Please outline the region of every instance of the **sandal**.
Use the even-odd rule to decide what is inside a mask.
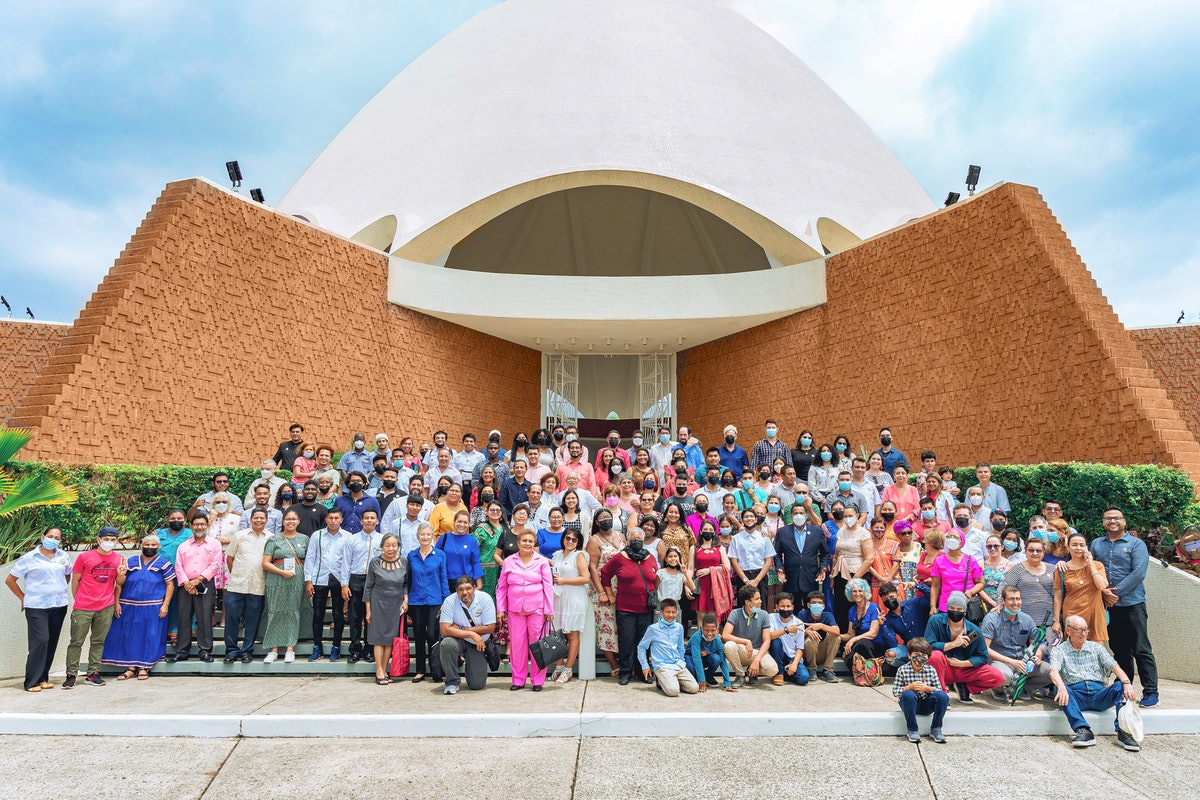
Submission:
[[[390,678],[386,677],[376,677],[375,681],[377,685],[382,686],[390,684]]]
[[[150,670],[143,668],[138,671],[137,680],[147,680],[150,676]]]
[[[563,669],[555,679],[554,682],[559,685],[564,685],[569,682],[572,676],[572,670],[568,669]]]
[[[425,674],[421,673],[413,676],[411,683],[421,683],[425,678]]]
[[[117,681],[122,681],[130,679],[135,677],[136,672],[133,668],[129,668],[123,673],[117,677]]]

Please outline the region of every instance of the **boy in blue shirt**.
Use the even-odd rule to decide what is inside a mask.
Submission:
[[[661,690],[669,697],[677,697],[681,691],[691,694],[699,692],[698,682],[688,669],[684,656],[684,629],[676,620],[678,613],[678,602],[671,598],[664,598],[660,604],[661,619],[649,626],[638,645],[637,652],[644,679],[649,680],[651,672],[647,651],[654,664],[653,673]]]
[[[692,675],[697,679],[700,693],[706,692],[709,685],[717,685],[716,674],[718,667],[722,675],[726,692],[736,692],[730,677],[728,662],[725,656],[723,644],[717,634],[717,617],[710,612],[702,618],[700,628],[691,636],[687,646],[687,666]]]
[[[833,614],[825,608],[825,600],[823,591],[813,591],[807,596],[808,606],[796,616],[798,621],[804,625],[806,640],[804,651],[804,661],[810,673],[824,681],[834,683],[839,681],[832,669],[833,662],[838,652],[840,640],[840,632]]]

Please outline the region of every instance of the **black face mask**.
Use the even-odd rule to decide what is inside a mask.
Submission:
[[[730,478],[724,478],[721,482],[722,487],[729,488],[735,486],[735,481]]]
[[[834,509],[831,513],[834,520],[841,521],[844,517],[844,510],[840,509]]]
[[[642,540],[633,539],[628,543],[628,548],[631,552],[636,553],[642,552],[643,544]],[[601,524],[601,529],[605,529],[603,521]]]
[[[711,541],[713,538],[713,532],[705,530],[700,533],[700,537],[702,541]]]
[[[892,441],[892,437],[888,436],[883,436],[879,438],[882,446],[887,446],[891,445]]]
[[[783,609],[777,611],[778,614],[781,620],[786,620],[791,618],[794,612],[790,610],[781,610]]]
[[[597,522],[597,526],[599,530],[607,532],[612,530],[613,525],[613,521],[610,519],[603,519]]]
[[[675,489],[678,496],[684,496],[687,491],[687,485],[676,485]]]
[[[881,512],[881,516],[884,521],[888,522],[892,522],[895,517],[895,512]]]
[[[156,547],[143,547],[141,551],[144,556],[151,558],[157,555],[160,549]]]
[[[395,488],[397,482],[394,480],[383,480],[382,485],[384,488],[391,489]]]
[[[701,515],[706,514],[708,510],[708,506],[705,504],[696,504],[695,509],[696,513],[701,514]]]
[[[347,484],[350,491],[355,493],[360,492],[363,488],[363,484],[357,481]]]
[[[385,469],[385,465],[376,465],[374,468],[375,474],[382,475]]]
[[[998,520],[994,520],[992,523],[993,530],[999,532],[1003,531],[1007,527],[1006,520],[1002,519]]]
[[[184,529],[185,525],[185,522],[181,520],[173,520],[168,522],[168,528],[174,532],[178,532]]]
[[[545,445],[549,444],[548,438],[545,434],[541,434],[535,438],[535,442],[540,445]]]
[[[564,438],[564,433],[558,432],[553,434],[554,441],[562,441]]]
[[[898,608],[900,604],[897,599],[893,597],[889,597],[888,599],[883,600],[884,606],[889,610],[894,610]]]
[[[765,521],[765,516],[756,514],[756,525],[762,525]]]
[[[619,445],[619,438],[611,437],[607,440],[609,445],[609,446],[614,448]]]
[[[970,525],[970,517],[955,517],[955,524],[958,528],[966,530]]]
[[[770,478],[770,472],[764,471],[765,472],[760,472],[758,476],[760,480],[766,480]]]
[[[525,448],[528,444],[528,439],[518,439],[516,442],[516,447],[521,448]]]
[[[480,494],[480,501],[483,503],[488,503],[494,501],[494,494],[490,493]]]
[[[948,619],[953,622],[961,622],[965,617],[965,611],[959,610],[948,610],[947,615]]]
[[[724,438],[725,443],[728,445],[734,444],[736,436],[731,435],[726,435]]]
[[[719,478],[719,476],[711,472],[707,477],[707,483],[711,485],[717,485]]]

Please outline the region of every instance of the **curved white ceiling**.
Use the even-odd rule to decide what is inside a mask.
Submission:
[[[816,223],[823,217],[862,239],[934,210],[934,205],[891,152],[828,86],[779,42],[739,14],[711,0],[508,0],[472,18],[412,62],[351,120],[283,198],[278,209],[348,237],[391,214],[398,222],[392,252],[424,231],[470,205],[516,185],[548,176],[591,170],[624,170],[668,177],[723,195],[776,223],[821,253]]]

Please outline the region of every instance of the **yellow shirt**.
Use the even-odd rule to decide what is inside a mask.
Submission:
[[[466,505],[460,502],[458,506],[452,508],[444,502],[439,502],[434,508],[429,517],[429,523],[433,529],[436,537],[453,531],[453,522],[455,514],[460,510],[466,510]]]

